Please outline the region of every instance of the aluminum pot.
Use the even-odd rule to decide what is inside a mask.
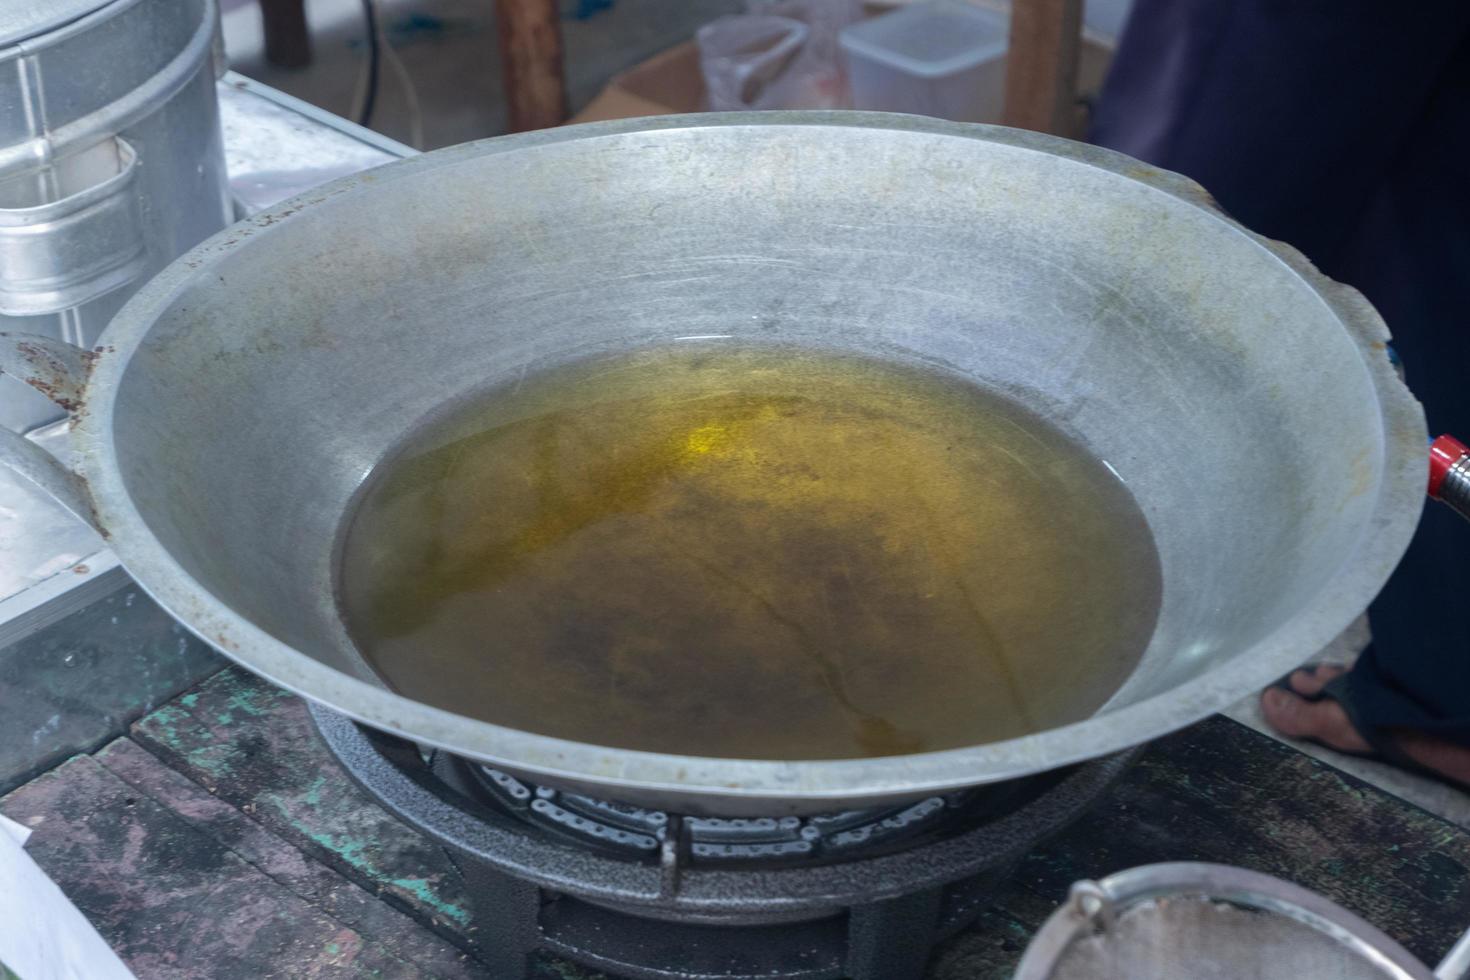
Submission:
[[[1322,278],[1298,253],[1252,234],[1222,214],[1196,184],[1105,150],[1023,131],[882,114],[803,112],[670,117],[566,127],[450,148],[339,181],[229,228],[171,265],[129,302],[92,353],[10,338],[5,364],[74,409],[79,474],[66,472],[31,447],[12,445],[12,459],[101,529],[139,584],[198,635],[261,676],[371,725],[557,786],[690,813],[775,814],[857,807],[1023,776],[1136,745],[1221,709],[1311,655],[1365,608],[1401,556],[1420,514],[1426,477],[1423,413],[1390,366],[1385,325],[1358,293]],[[351,497],[387,450],[447,401],[571,359],[691,336],[828,347],[943,364],[1048,416],[1117,468],[1139,501],[1158,543],[1164,589],[1157,629],[1136,671],[1105,707],[1088,720],[1002,742],[900,757],[831,761],[707,759],[613,749],[499,727],[407,700],[378,683],[347,637],[334,594],[334,553]]]
[[[215,91],[216,72],[224,70],[215,0],[0,0],[0,330],[34,333],[90,347],[134,290],[177,256],[233,221]],[[65,413],[37,393],[9,379],[0,379],[0,426],[24,432],[63,418]]]

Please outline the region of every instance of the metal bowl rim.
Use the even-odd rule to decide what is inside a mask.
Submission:
[[[1160,899],[1193,899],[1241,905],[1291,919],[1333,939],[1382,970],[1385,980],[1435,980],[1431,971],[1391,937],[1361,917],[1321,895],[1285,879],[1240,867],[1204,862],[1168,862],[1129,868],[1095,882],[1075,883],[1073,897],[1050,916],[1028,946],[1016,971],[1015,980],[1048,980],[1073,943],[1092,934],[1093,921],[1079,910],[1075,898],[1078,885],[1089,885],[1094,894],[1105,895],[1114,915],[1124,914],[1132,907]]]

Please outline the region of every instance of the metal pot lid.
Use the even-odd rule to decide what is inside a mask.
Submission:
[[[65,26],[119,0],[0,0],[0,48],[11,46]]]
[[[1370,923],[1316,893],[1274,877],[1236,867],[1202,863],[1170,863],[1133,868],[1100,880],[1074,883],[1068,900],[1051,916],[1027,948],[1014,980],[1158,980],[1186,976],[1200,980],[1293,980],[1328,976],[1340,980],[1459,980],[1470,944],[1463,938],[1435,973]]]

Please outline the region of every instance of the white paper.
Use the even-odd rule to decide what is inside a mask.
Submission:
[[[22,848],[32,831],[0,815],[0,963],[23,980],[132,980],[136,979],[83,916]]]
[[[7,834],[20,846],[24,847],[32,831],[0,813],[0,832]]]

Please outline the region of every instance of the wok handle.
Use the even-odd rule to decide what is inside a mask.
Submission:
[[[38,390],[75,417],[81,411],[93,353],[56,339],[30,334],[0,332],[0,373],[8,374]],[[53,455],[15,431],[0,427],[0,465],[25,478],[81,520],[102,533],[88,489],[82,477]]]
[[[1448,505],[1464,518],[1470,521],[1470,449],[1452,436],[1445,434],[1434,440],[1430,448],[1430,472],[1428,492],[1430,497]]]

